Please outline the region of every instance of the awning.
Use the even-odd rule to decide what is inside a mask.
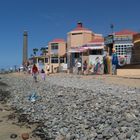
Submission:
[[[74,53],[79,53],[81,51],[77,49],[71,49],[67,52]]]
[[[90,46],[92,47],[88,46],[90,47],[81,47],[73,49],[70,49],[69,52],[72,53],[78,53],[83,52],[87,50],[93,50],[104,49],[104,46]]]
[[[93,47],[84,47],[85,49],[96,50],[100,49],[104,49],[104,46],[95,46]]]

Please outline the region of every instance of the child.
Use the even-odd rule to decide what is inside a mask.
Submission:
[[[42,80],[45,80],[46,79],[46,75],[44,70],[42,68],[41,73]]]

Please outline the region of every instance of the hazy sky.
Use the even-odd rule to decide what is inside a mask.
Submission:
[[[62,38],[67,39],[67,33],[76,27],[77,22],[81,21],[85,27],[90,29],[94,32],[98,33],[102,33],[104,36],[111,32],[110,28],[110,24],[113,23],[114,25],[114,30],[117,31],[124,29],[130,29],[134,31],[140,32],[140,0],[0,0],[0,67],[10,66],[17,65],[21,64],[22,60],[23,35],[23,31],[26,30],[28,31],[28,37],[29,57],[32,52],[32,48],[38,48],[45,47],[48,43],[50,41],[55,38]]]

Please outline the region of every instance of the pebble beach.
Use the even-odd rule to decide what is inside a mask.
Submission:
[[[85,76],[65,74],[66,73],[59,74],[55,74],[47,76],[45,82],[39,76],[36,84],[31,75],[18,73],[19,74],[10,74],[0,75],[0,82],[8,84],[6,87],[0,86],[1,90],[0,97],[0,101],[15,110],[17,114],[17,122],[19,123],[31,125],[36,124],[36,127],[32,130],[31,134],[33,139],[48,140],[140,140],[140,89],[139,82],[140,84],[140,79],[126,79],[114,77],[98,76],[90,75],[92,76]],[[30,100],[33,94],[35,96],[34,100]],[[2,94],[2,90],[6,92],[5,94]],[[7,97],[4,97],[6,93]],[[124,84],[121,82],[124,81]]]

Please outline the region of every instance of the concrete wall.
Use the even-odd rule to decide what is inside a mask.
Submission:
[[[133,77],[139,77],[140,79],[140,69],[118,69],[117,71],[117,75],[120,76]]]
[[[92,39],[92,32],[90,31],[84,31],[80,30],[82,31],[73,31],[69,33],[68,34],[68,38],[67,39],[68,43],[68,47],[71,48],[72,47],[76,47],[81,46],[91,41]]]
[[[66,54],[66,42],[49,42],[48,49],[48,54],[51,55],[51,43],[58,43],[58,56],[62,56]]]

